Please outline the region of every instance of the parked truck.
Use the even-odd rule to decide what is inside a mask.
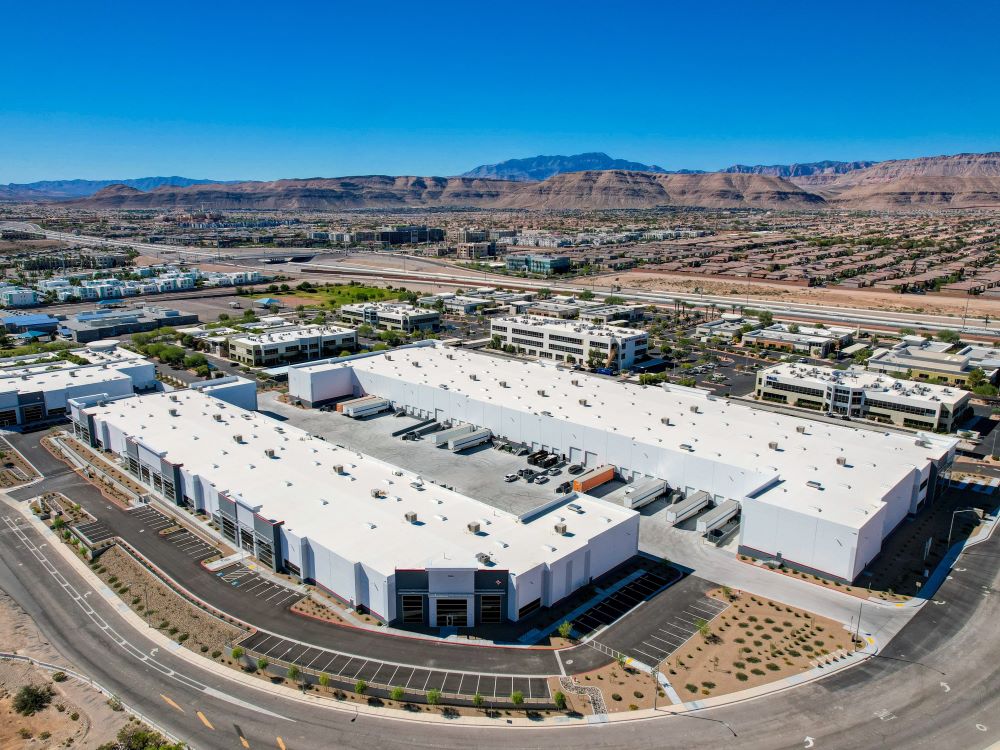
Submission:
[[[666,522],[672,525],[676,525],[699,512],[707,506],[712,501],[712,497],[708,492],[698,490],[686,498],[668,507],[666,513]]]
[[[457,452],[480,445],[488,441],[492,438],[492,433],[490,429],[486,428],[482,428],[453,438],[448,441],[448,448],[453,452]]]
[[[364,402],[345,405],[343,412],[346,416],[357,419],[377,414],[392,408],[391,402],[387,399],[381,398],[375,398]]]
[[[636,482],[625,489],[624,498],[624,507],[631,509],[637,509],[649,504],[663,495],[668,491],[668,485],[666,481],[653,479],[649,479]]]
[[[721,527],[738,514],[740,510],[740,504],[735,500],[729,499],[707,512],[697,520],[696,528],[698,532],[707,533]]]
[[[475,429],[473,425],[463,424],[434,433],[434,440],[436,445],[448,444],[451,439],[458,437],[471,432]]]
[[[585,492],[602,485],[614,479],[615,473],[614,467],[609,465],[605,465],[593,469],[575,477],[573,481],[573,490],[577,492]]]

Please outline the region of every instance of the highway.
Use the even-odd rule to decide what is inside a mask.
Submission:
[[[921,328],[929,331],[956,330],[971,336],[1000,338],[1000,329],[987,318],[972,316],[964,319],[958,316],[898,312],[858,308],[828,306],[812,303],[780,302],[748,299],[745,295],[712,295],[677,292],[652,292],[642,289],[622,288],[616,285],[598,285],[595,280],[562,281],[511,277],[477,272],[452,266],[445,262],[399,253],[386,254],[387,267],[376,267],[353,264],[347,259],[284,265],[279,270],[298,275],[306,273],[333,274],[353,279],[386,279],[463,286],[493,286],[517,289],[549,289],[557,293],[577,293],[584,291],[620,296],[631,302],[660,305],[684,303],[701,308],[749,307],[769,311],[777,318],[804,319],[852,327],[870,327],[875,330],[897,327]],[[197,262],[208,262],[240,268],[259,268],[259,264],[246,262],[266,257],[284,257],[306,253],[293,249],[261,252],[255,248],[247,256],[234,250],[210,251],[203,248],[155,244],[54,232],[24,222],[4,222],[0,227],[42,233],[49,239],[109,246],[127,246],[154,256],[162,256],[166,253]],[[440,271],[405,269],[406,260],[441,267]],[[401,262],[403,267],[388,267],[390,259]]]
[[[507,750],[512,747],[576,750],[583,744],[595,748],[704,748],[737,747],[755,750],[778,748],[948,748],[978,750],[1000,740],[1000,667],[994,657],[1000,644],[1000,631],[993,626],[1000,613],[1000,592],[997,587],[1000,564],[1000,536],[966,551],[932,603],[925,605],[880,656],[852,669],[788,692],[687,715],[593,726],[514,728],[501,723],[494,729],[385,719],[304,704],[264,689],[245,686],[179,659],[130,627],[56,550],[10,506],[0,504],[0,588],[8,592],[36,622],[47,639],[78,669],[115,691],[125,702],[199,750],[211,748],[422,748]]]

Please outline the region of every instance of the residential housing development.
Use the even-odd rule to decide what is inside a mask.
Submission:
[[[197,389],[96,403],[91,400],[75,404],[72,415],[77,436],[119,456],[133,477],[167,500],[208,515],[224,539],[255,556],[263,565],[309,582],[384,621],[416,625],[467,626],[517,620],[568,595],[636,554],[638,547],[638,513],[591,497],[567,495],[520,516],[504,512],[369,456],[331,444],[263,414],[243,409]]]
[[[436,345],[403,347],[390,353],[292,366],[288,374],[290,395],[309,406],[372,393],[417,416],[489,429],[496,437],[554,452],[588,467],[613,466],[624,480],[661,479],[686,496],[705,491],[717,505],[733,499],[743,507],[739,541],[742,550],[841,581],[853,581],[879,552],[883,541],[909,513],[915,512],[936,494],[939,474],[952,462],[957,441],[927,433],[906,436],[813,421],[774,413],[679,386],[655,387],[616,383],[540,362],[526,364]]]
[[[648,348],[648,334],[643,330],[537,316],[525,315],[491,319],[491,335],[499,337],[502,344],[514,346],[518,351],[545,359],[588,363],[593,355],[599,367],[626,369],[646,357]]]
[[[783,363],[760,371],[757,375],[755,396],[759,399],[853,417],[863,417],[896,425],[923,430],[950,432],[969,416],[971,393],[955,387],[899,380],[887,375],[854,367],[844,370],[805,364]]]

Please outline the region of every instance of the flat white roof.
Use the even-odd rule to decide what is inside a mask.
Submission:
[[[869,514],[881,505],[881,498],[910,471],[945,456],[955,441],[931,435],[916,438],[788,416],[676,386],[669,388],[614,382],[540,362],[521,362],[435,345],[394,349],[389,360],[384,356],[368,356],[337,363],[318,364],[303,369],[311,373],[339,367],[351,367],[433,387],[448,386],[449,391],[535,414],[546,412],[554,418],[631,437],[634,441],[736,467],[740,471],[759,475],[762,486],[780,480],[755,498],[858,528],[864,525]],[[819,481],[823,490],[814,489],[806,483]],[[847,466],[836,464],[839,457],[847,458]],[[770,442],[778,443],[778,450],[769,449]]]
[[[536,315],[518,315],[493,318],[492,324],[519,325],[560,334],[575,333],[584,334],[597,338],[605,337],[609,338],[638,337],[648,335],[644,330],[617,326],[612,326],[585,322],[577,320],[567,320]]]
[[[635,516],[635,512],[593,498],[569,496],[559,506],[521,523],[516,516],[426,481],[420,490],[410,485],[420,477],[375,458],[337,446],[270,417],[233,406],[198,391],[184,390],[123,399],[84,410],[98,419],[107,420],[186,471],[206,478],[219,490],[249,506],[266,519],[285,522],[286,530],[300,537],[308,537],[347,558],[362,561],[389,575],[396,569],[436,567],[485,567],[475,559],[477,553],[489,553],[495,568],[517,574],[586,546],[589,538]],[[570,535],[556,535],[553,524],[565,521]],[[480,535],[474,535],[466,528],[469,522],[480,522]],[[404,513],[417,512],[418,524],[406,522]],[[580,507],[579,513],[565,507],[571,503]],[[338,464],[344,468],[340,476],[332,470]],[[386,493],[384,497],[373,497],[373,489]],[[264,452],[273,449],[273,459]]]
[[[123,380],[132,380],[128,375],[115,368],[90,365],[88,366],[75,366],[68,369],[63,368],[46,370],[23,376],[7,375],[0,376],[0,392],[14,392],[27,393],[41,391],[55,391],[70,387],[96,383],[106,383]]]
[[[865,390],[868,397],[881,393],[911,400],[927,402],[932,407],[937,403],[953,405],[969,395],[967,391],[954,387],[928,383],[900,380],[884,374],[859,368],[851,368],[844,370],[826,367],[821,367],[805,364],[783,363],[759,371],[761,376],[774,375],[788,380],[813,384],[820,387],[835,384],[841,384],[852,388]]]
[[[327,325],[313,325],[309,326],[298,327],[257,334],[245,335],[234,337],[231,341],[235,343],[241,343],[249,345],[259,345],[283,343],[292,343],[299,340],[324,336],[334,336],[354,333],[356,329]]]

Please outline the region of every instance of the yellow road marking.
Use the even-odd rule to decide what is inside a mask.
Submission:
[[[281,737],[279,737],[281,736],[277,737],[277,744],[280,750],[287,750],[286,746]]]
[[[185,711],[174,701],[170,698],[165,695],[160,694],[160,696],[168,705],[182,713]]]
[[[209,729],[214,730],[214,727],[211,723],[201,711],[197,711],[196,714],[203,724]]]

